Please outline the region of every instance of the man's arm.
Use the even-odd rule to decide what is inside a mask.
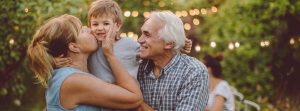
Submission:
[[[208,101],[208,74],[206,69],[205,68],[203,69],[196,69],[190,70],[189,75],[182,86],[182,87],[178,96],[179,98],[179,102],[175,110],[178,111],[204,111]]]

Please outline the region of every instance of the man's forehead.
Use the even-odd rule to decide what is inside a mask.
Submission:
[[[159,20],[151,18],[150,18],[146,20],[141,29],[143,31],[148,31],[149,32],[151,30],[155,30],[161,28],[163,26],[163,22]]]

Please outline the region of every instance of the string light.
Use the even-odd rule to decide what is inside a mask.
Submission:
[[[271,43],[267,40],[266,39],[264,43],[267,48],[270,44]]]
[[[138,40],[138,35],[136,34],[134,34],[132,38],[135,40]]]
[[[10,39],[9,42],[9,44],[13,45],[15,43],[14,39]]]
[[[191,25],[189,23],[185,23],[184,26],[185,30],[190,30],[191,29]]]
[[[199,15],[200,13],[199,9],[194,9],[195,15]]]
[[[125,17],[129,17],[131,13],[130,11],[125,11],[124,14]]]
[[[148,12],[144,12],[143,15],[146,19],[147,18],[150,16],[150,13]]]
[[[133,17],[137,17],[139,15],[138,11],[132,11],[132,15]]]
[[[213,48],[217,47],[216,46],[216,42],[212,41],[211,43],[210,41],[210,46]]]
[[[261,47],[265,47],[265,42],[263,41],[260,42]]]
[[[212,5],[211,10],[214,14],[215,13],[218,11],[217,7],[213,6]]]
[[[240,43],[239,42],[235,42],[235,46],[237,49],[240,45]]]
[[[195,14],[195,11],[193,10],[189,10],[189,14],[192,16],[196,15]]]
[[[188,15],[187,11],[181,11],[181,15],[184,17],[188,16]]]
[[[234,48],[234,44],[233,43],[229,43],[228,48],[231,50],[235,49]]]
[[[195,18],[193,20],[194,25],[199,25],[200,23],[199,19]]]
[[[291,38],[289,42],[290,42],[290,43],[292,46],[295,42],[294,38]]]
[[[127,34],[126,33],[122,33],[121,32],[120,37],[127,37]]]
[[[180,11],[176,11],[175,14],[177,17],[181,17],[181,12]]]
[[[132,32],[128,32],[127,36],[128,34],[128,37],[132,38],[134,35],[134,33]]]
[[[26,7],[24,10],[25,13],[28,13],[29,11],[28,7],[27,9]]]
[[[206,13],[207,15],[207,10],[203,8],[201,10],[201,14],[205,15]]]
[[[201,50],[201,49],[200,45],[196,45],[195,48],[195,49],[196,52],[200,52]]]

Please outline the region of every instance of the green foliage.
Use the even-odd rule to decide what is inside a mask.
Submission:
[[[291,53],[298,54],[296,50],[300,48],[295,46],[295,50],[290,50],[290,46],[287,41],[283,41],[279,38],[285,38],[285,40],[289,40],[290,36],[298,36],[300,32],[282,36],[283,34],[288,33],[291,26],[288,22],[286,15],[292,15],[296,16],[299,22],[299,1],[287,0],[274,0],[270,1],[260,0],[226,0],[221,3],[210,3],[205,0],[201,0],[199,3],[215,5],[219,6],[218,9],[218,13],[209,15],[203,15],[203,21],[205,21],[202,25],[199,30],[201,37],[198,38],[203,41],[214,41],[217,43],[217,47],[213,49],[208,44],[204,44],[203,48],[206,53],[216,54],[218,52],[223,52],[225,57],[222,65],[224,68],[225,79],[229,81],[233,86],[237,87],[239,91],[243,93],[247,99],[258,102],[262,107],[264,109],[268,109],[270,104],[275,104],[274,98],[270,98],[277,92],[281,93],[282,91],[275,91],[279,86],[272,86],[272,83],[276,82],[283,83],[289,81],[283,81],[280,79],[273,80],[278,77],[287,74],[282,68],[286,68],[288,70],[299,65],[299,58],[296,60],[296,56],[289,58],[295,58],[288,60],[285,63],[284,59],[279,59],[276,55],[282,55],[281,58],[286,58]],[[232,50],[227,48],[229,43],[234,43],[239,42],[241,46]],[[271,45],[267,47],[261,47],[259,42],[264,40],[269,41]],[[294,65],[285,67],[289,62],[294,62]],[[272,64],[270,63],[280,64],[279,68]],[[280,71],[282,73],[278,75],[274,75]],[[282,42],[287,44],[283,46]],[[292,82],[289,86],[293,83],[296,84],[296,82]],[[293,94],[297,92],[295,89]],[[287,88],[287,85],[282,86]],[[295,24],[299,24],[296,21]],[[275,47],[277,47],[283,48],[281,49]],[[272,70],[277,70],[271,72]]]

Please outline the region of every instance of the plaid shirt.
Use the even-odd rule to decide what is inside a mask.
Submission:
[[[144,98],[144,101],[155,110],[162,111],[204,111],[208,101],[208,73],[206,67],[200,62],[196,59],[183,54],[176,54],[172,59],[161,71],[159,76],[156,80],[153,73],[153,69],[154,65],[152,60],[144,60],[140,65],[138,74],[138,78]]]

